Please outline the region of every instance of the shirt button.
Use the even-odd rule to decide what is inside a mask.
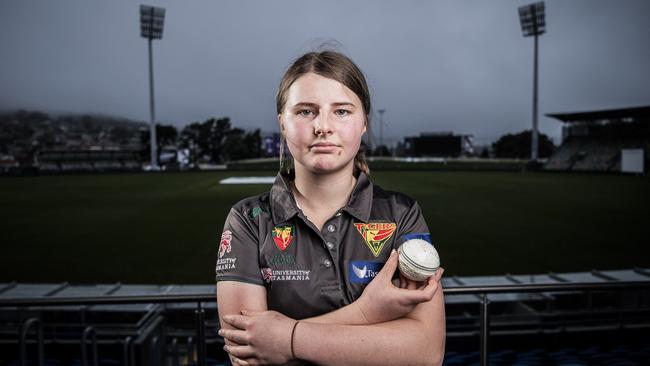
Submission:
[[[323,265],[328,268],[332,265],[332,262],[328,259],[326,259],[323,261]]]
[[[337,217],[341,216],[341,212],[337,212],[335,216]]]
[[[327,229],[329,232],[333,232],[337,229],[336,228],[333,224],[329,224],[331,225],[328,225]]]
[[[326,244],[327,248],[331,250],[332,248],[333,250],[334,244],[331,242],[327,242]]]

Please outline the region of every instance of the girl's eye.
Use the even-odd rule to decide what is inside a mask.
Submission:
[[[339,109],[335,111],[335,114],[339,116],[347,116],[350,112],[347,110],[343,109]]]
[[[312,110],[299,110],[297,114],[303,117],[309,117],[315,114],[314,113]]]

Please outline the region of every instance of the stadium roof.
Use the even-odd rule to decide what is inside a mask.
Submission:
[[[550,113],[545,116],[555,118],[565,123],[582,122],[590,122],[608,120],[626,120],[635,121],[650,120],[650,106],[644,106],[640,107],[636,107],[606,110],[565,113]]]

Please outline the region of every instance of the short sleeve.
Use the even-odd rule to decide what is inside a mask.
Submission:
[[[398,232],[394,248],[396,249],[404,242],[411,239],[422,239],[432,244],[433,244],[429,230],[419,205],[415,200],[413,202],[400,221],[397,228]]]
[[[259,261],[258,229],[249,220],[234,208],[231,209],[224,225],[224,228],[219,241],[216,265],[216,281],[236,281],[264,285],[261,275]]]

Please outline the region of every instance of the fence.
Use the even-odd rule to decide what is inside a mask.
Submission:
[[[488,298],[489,294],[560,292],[581,291],[585,292],[600,291],[650,290],[650,281],[613,281],[598,283],[564,283],[542,284],[521,284],[505,285],[448,287],[444,289],[445,295],[477,295],[481,299],[480,322],[480,365],[488,365],[490,326],[490,302]],[[206,365],[206,355],[205,312],[203,303],[210,303],[215,301],[215,294],[175,295],[108,296],[98,297],[33,298],[25,299],[16,298],[8,299],[0,299],[0,307],[25,307],[38,306],[42,307],[72,305],[103,305],[157,303],[196,303],[195,313],[195,329],[197,350],[196,359],[197,364],[201,366]],[[20,349],[20,359],[21,365],[26,365],[27,353],[27,337],[32,327],[36,327],[37,333],[37,341],[38,365],[42,365],[44,361],[42,323],[38,318],[29,318],[23,325],[19,334],[18,345]],[[82,349],[82,364],[88,364],[87,343],[90,338],[92,354],[92,364],[97,365],[96,334],[92,326],[88,326],[83,332]],[[132,364],[129,360],[125,360],[125,364]],[[128,340],[124,346],[129,347]]]

